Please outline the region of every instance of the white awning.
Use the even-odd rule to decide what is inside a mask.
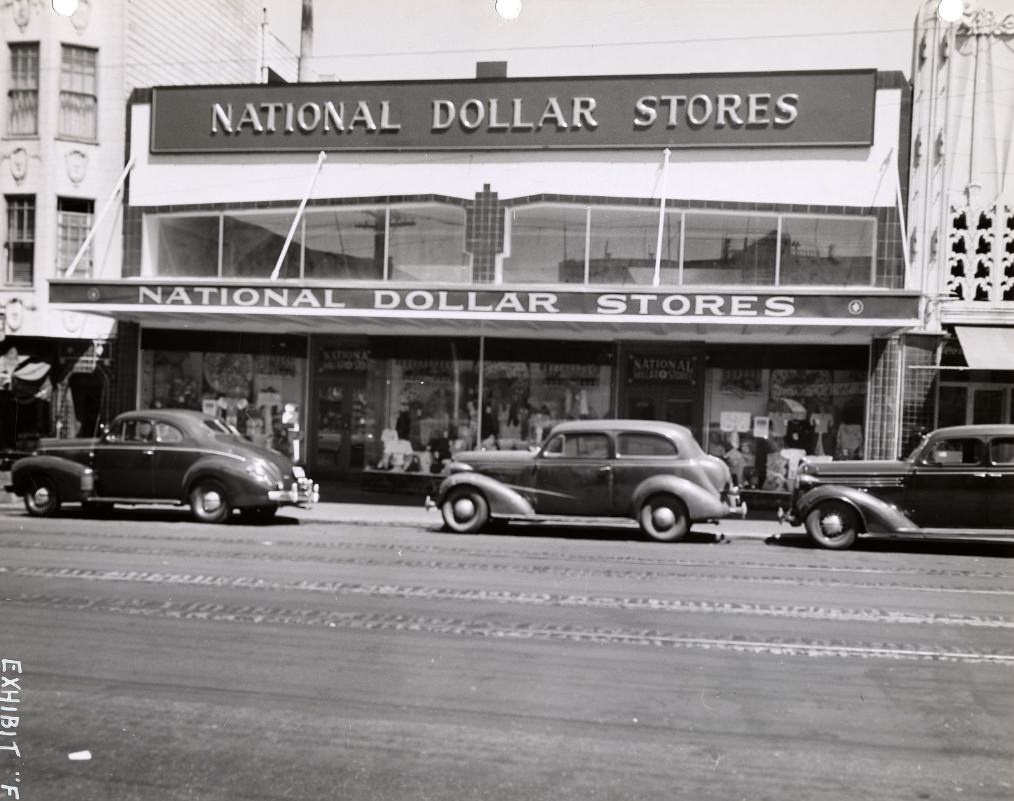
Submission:
[[[992,370],[1005,370],[1014,371],[1014,327],[1001,328],[956,326],[955,329],[968,365],[971,369]]]

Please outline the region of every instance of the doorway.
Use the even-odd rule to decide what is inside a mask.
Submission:
[[[627,418],[673,422],[689,428],[700,443],[701,431],[701,414],[704,383],[703,379],[704,361],[702,348],[683,344],[665,350],[631,346],[623,351],[620,407]]]
[[[367,350],[350,343],[338,347],[323,347],[318,353],[312,383],[311,464],[316,475],[336,477],[364,469],[368,426],[366,394],[369,359]]]

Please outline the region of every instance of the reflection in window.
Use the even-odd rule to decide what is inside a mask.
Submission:
[[[216,277],[218,273],[219,215],[207,217],[164,217],[157,219],[154,229],[157,243],[157,274],[161,276]]]
[[[617,284],[652,285],[654,278],[656,244],[658,239],[659,211],[649,209],[596,208],[591,211],[590,226],[589,282],[593,284]],[[663,231],[660,283],[673,286],[678,280],[680,229],[680,212],[668,212]]]
[[[6,196],[6,216],[7,220],[5,246],[7,261],[5,272],[6,283],[30,285],[33,281],[34,249],[36,230],[36,205],[34,196]]]
[[[326,279],[381,280],[385,276],[383,271],[386,222],[386,212],[382,209],[352,210],[329,209],[325,210],[308,210],[304,216],[303,242],[305,250],[304,277],[309,278]]]
[[[463,209],[455,206],[434,204],[425,206],[409,207],[394,206],[389,208],[389,245],[388,252],[390,264],[389,279],[396,280],[447,283],[466,283],[471,281],[470,259],[465,250],[465,214]]]
[[[57,266],[60,274],[65,274],[85,241],[93,220],[93,201],[61,197],[57,199]],[[75,275],[82,276],[92,275],[92,252],[90,247],[83,254],[75,269]]]
[[[873,219],[811,218],[785,216],[782,220],[782,250],[780,262],[780,283],[808,285],[870,285],[872,281],[873,248],[875,232]]]
[[[97,50],[68,45],[61,45],[59,133],[65,136],[92,141],[97,138]]]
[[[508,213],[509,248],[503,262],[503,283],[584,283],[587,212],[584,207],[536,205],[511,209]]]
[[[295,211],[284,210],[270,213],[224,215],[223,226],[222,277],[270,278],[292,224]],[[286,278],[299,278],[300,245],[293,240],[288,250],[279,277]]]
[[[685,228],[683,282],[688,285],[773,284],[775,280],[776,241],[778,220],[776,216],[757,216],[687,212],[685,216]]]

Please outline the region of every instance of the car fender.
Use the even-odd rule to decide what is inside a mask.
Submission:
[[[917,525],[895,506],[860,488],[831,484],[815,487],[805,492],[796,500],[794,518],[800,522],[804,521],[809,513],[821,502],[831,500],[841,501],[854,507],[861,519],[862,530],[869,533],[884,532],[894,532],[918,529]]]
[[[453,488],[461,486],[470,486],[480,490],[489,504],[491,517],[531,517],[535,515],[532,505],[516,490],[493,478],[474,471],[460,471],[452,474],[441,483],[437,495],[437,507],[441,506],[449,493]]]
[[[655,475],[646,479],[636,487],[631,497],[631,506],[627,513],[632,517],[636,517],[643,504],[650,496],[660,493],[670,494],[680,498],[685,505],[692,521],[725,516],[729,511],[728,505],[724,504],[718,494],[685,478],[669,475]]]
[[[192,465],[184,473],[178,492],[181,500],[186,503],[191,488],[201,479],[212,479],[221,483],[232,501],[238,500],[238,496],[246,496],[252,492],[266,494],[269,488],[258,483],[244,468],[245,461],[241,459],[216,457],[204,457]]]
[[[87,465],[57,456],[47,455],[34,455],[17,460],[13,465],[11,472],[11,481],[15,494],[23,496],[32,491],[39,476],[45,476],[54,482],[59,499],[68,502],[78,502],[92,494],[93,488],[93,471]]]

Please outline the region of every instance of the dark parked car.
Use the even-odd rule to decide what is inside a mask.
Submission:
[[[941,428],[926,435],[907,458],[897,461],[854,461],[801,464],[790,512],[782,518],[793,525],[804,524],[809,535],[821,546],[838,550],[850,547],[861,533],[931,536],[970,536],[978,538],[1014,536],[1014,425],[978,425]]]
[[[6,489],[23,497],[28,513],[38,516],[54,515],[63,502],[80,503],[93,509],[120,504],[188,504],[197,520],[214,523],[226,521],[234,509],[253,519],[270,519],[280,506],[311,504],[319,498],[318,487],[282,454],[253,445],[219,420],[190,410],[144,410],[120,414],[102,436],[96,439],[43,439],[34,455],[16,461],[12,468],[12,484]]]
[[[692,523],[745,512],[725,462],[702,451],[689,429],[672,423],[636,420],[591,420],[561,423],[554,428],[538,451],[508,451],[492,450],[457,453],[450,466],[451,475],[442,482],[435,501],[427,499],[428,506],[440,508],[446,528],[463,534],[479,531],[492,521],[617,517],[636,519],[646,534],[660,541],[677,541],[686,536]]]

